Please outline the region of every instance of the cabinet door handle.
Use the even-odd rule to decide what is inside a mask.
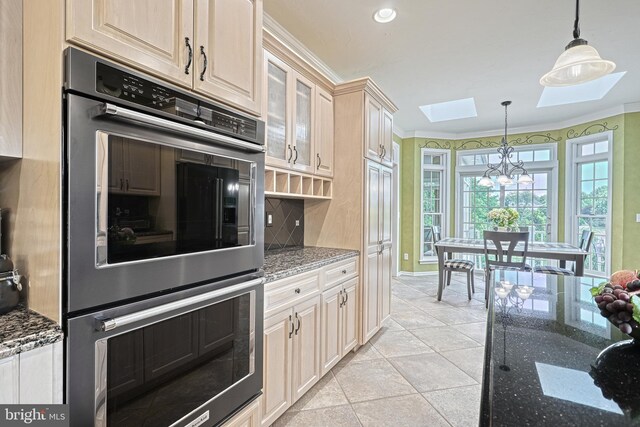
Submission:
[[[340,302],[339,304],[339,308],[340,308],[344,305],[343,290],[340,290],[339,295]]]
[[[293,152],[290,143],[288,146],[289,154],[289,156],[287,160],[288,163],[292,161],[291,160],[293,156]]]
[[[124,179],[120,178],[120,190],[122,191],[124,189],[124,185],[123,180]]]
[[[192,63],[193,53],[192,47],[191,46],[189,37],[185,37],[185,44],[188,49],[188,58],[187,63],[185,66],[185,74],[189,75],[189,69]]]
[[[208,61],[207,56],[205,51],[204,46],[201,45],[200,48],[200,52],[204,59],[203,69],[200,75],[200,80],[203,81],[204,81],[204,76],[208,65]]]
[[[127,178],[125,182],[126,184],[126,191],[130,190],[129,189],[129,182]]]
[[[295,316],[298,321],[297,327],[296,327],[295,331],[295,335],[297,335],[299,330],[300,330],[301,326],[301,318],[298,317],[298,313],[295,313]]]
[[[297,160],[298,156],[297,148],[294,145],[293,150],[295,153],[295,158],[293,160],[293,164],[295,164]]]
[[[289,321],[291,329],[290,328],[289,334],[289,338],[291,338],[293,334],[294,330],[294,324],[292,320],[292,316],[290,314],[289,317]]]
[[[317,155],[317,168],[318,170],[321,165],[321,158],[319,152]]]
[[[348,300],[348,294],[345,290],[344,293],[345,299],[344,301],[345,306]]]
[[[381,157],[383,157],[383,159],[386,155],[386,149],[383,145],[382,147],[382,153]]]

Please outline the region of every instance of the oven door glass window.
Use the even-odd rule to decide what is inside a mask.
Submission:
[[[96,186],[97,206],[96,248],[97,265],[111,264],[249,245],[254,244],[252,213],[253,199],[255,192],[255,163],[209,153],[173,147],[106,133],[97,132],[97,175]]]
[[[107,425],[120,427],[133,426],[159,426],[172,424],[217,396],[254,372],[254,313],[251,307],[255,296],[253,291],[234,298],[154,324],[97,342],[97,355],[106,345],[106,359]]]

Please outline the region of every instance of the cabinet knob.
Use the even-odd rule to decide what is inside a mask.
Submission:
[[[342,274],[346,274],[347,272],[346,268],[345,270],[344,268],[342,271]]]
[[[300,288],[297,288],[293,291],[297,294],[300,294],[301,291]]]

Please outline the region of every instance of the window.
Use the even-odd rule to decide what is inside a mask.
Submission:
[[[551,241],[556,239],[557,220],[555,192],[553,190],[557,172],[556,151],[555,146],[544,144],[534,147],[528,146],[520,147],[516,146],[513,155],[513,161],[522,160],[534,181],[533,185],[521,185],[517,183],[518,176],[514,176],[514,183],[503,187],[498,184],[491,188],[483,187],[477,184],[486,169],[487,163],[499,163],[499,154],[494,150],[472,150],[459,152],[457,162],[457,192],[458,196],[457,211],[457,236],[472,239],[482,239],[484,231],[494,228],[487,218],[487,214],[492,208],[507,207],[515,208],[521,216],[517,224],[530,230],[530,241]],[[484,256],[476,256],[475,261],[478,266],[483,266]],[[544,260],[527,260],[534,265],[545,263]]]
[[[447,224],[446,217],[448,210],[448,197],[449,191],[447,190],[448,182],[448,151],[438,150],[423,148],[421,154],[421,249],[420,260],[429,262],[438,260],[432,241],[431,226],[439,226],[443,235],[447,234]]]
[[[577,245],[583,230],[591,230],[594,234],[589,254],[585,261],[585,274],[593,276],[604,277],[609,276],[610,214],[611,154],[612,132],[600,133],[568,141],[567,176],[567,241]]]

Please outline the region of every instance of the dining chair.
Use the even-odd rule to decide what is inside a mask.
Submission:
[[[564,268],[553,266],[548,265],[536,266],[534,268],[534,272],[539,273],[550,274],[554,275],[575,276],[575,263],[571,269]],[[580,242],[579,247],[586,252],[589,252],[594,233],[589,230],[583,230],[581,234]]]
[[[528,251],[529,232],[512,232],[484,231],[485,275],[485,298],[488,302],[489,295],[491,270],[497,267],[508,270],[527,271],[531,271],[531,266],[526,263],[526,259]],[[488,248],[488,242],[492,242],[496,250],[496,253],[489,253]],[[523,251],[519,250],[516,254],[516,248],[519,244],[523,244]],[[518,261],[514,258],[520,258]]]
[[[444,287],[444,283],[446,280],[446,286],[450,286],[451,276],[451,272],[465,272],[467,275],[467,281],[468,299],[471,300],[471,295],[475,292],[474,277],[475,264],[473,261],[462,259],[445,259],[443,267],[444,271],[444,279],[442,284],[439,283],[439,287]],[[436,250],[438,249],[435,245],[441,238],[440,226],[431,226],[432,242]],[[442,295],[441,289],[439,289],[438,295]],[[449,255],[445,254],[445,258]]]

